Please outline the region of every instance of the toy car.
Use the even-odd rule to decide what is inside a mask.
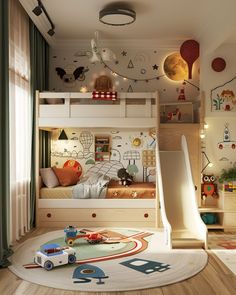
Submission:
[[[69,226],[64,229],[65,235],[65,242],[70,246],[72,246],[73,245],[75,240],[82,238],[83,238],[90,244],[97,244],[102,242],[106,239],[100,233],[96,232],[87,232],[83,230],[79,230],[75,227],[73,226]]]
[[[42,267],[47,270],[51,270],[55,267],[60,265],[71,264],[75,263],[76,261],[76,253],[74,249],[68,246],[66,247],[60,247],[60,245],[56,244],[49,244],[41,246],[40,250],[37,251],[35,256],[34,258],[34,262]]]

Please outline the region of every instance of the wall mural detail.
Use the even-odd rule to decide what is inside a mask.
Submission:
[[[227,123],[225,123],[225,125],[223,135],[223,141],[219,142],[218,143],[218,147],[219,149],[230,148],[235,149],[236,147],[236,141],[231,140],[231,137],[229,127],[228,129],[229,124]]]
[[[75,86],[75,82],[78,78],[81,81],[85,80],[85,72],[89,71],[89,69],[87,68],[81,67],[75,68],[73,71],[74,66],[73,65],[69,65],[64,69],[60,67],[56,67],[55,69],[58,75],[63,81],[66,87],[73,87]]]
[[[93,142],[93,134],[92,136],[91,132],[87,131],[83,131],[83,133],[82,131],[79,137],[79,140],[84,150],[83,151],[84,155],[88,155],[90,152],[90,150],[89,150]]]
[[[163,61],[169,52],[165,49],[156,50],[146,49],[141,52],[136,49],[123,49],[123,51],[118,51],[115,48],[112,50],[116,51],[117,60],[97,62],[91,65],[89,52],[92,52],[84,48],[76,49],[77,50],[69,49],[63,49],[63,51],[56,49],[52,49],[51,53],[50,68],[52,69],[50,75],[50,90],[59,91],[66,91],[70,88],[73,88],[73,91],[81,91],[86,88],[85,92],[92,92],[94,89],[94,84],[95,80],[98,76],[105,75],[109,76],[113,82],[113,87],[112,91],[124,91],[133,92],[154,91],[157,89],[167,89],[166,93],[162,92],[160,93],[161,99],[169,100],[174,99],[176,84],[171,83],[166,79],[160,79],[168,76],[158,64],[163,62]],[[194,79],[190,82],[186,80],[187,86],[185,90],[186,92],[186,96],[193,100],[197,99],[198,95],[199,87],[197,86],[199,82],[199,74],[196,69],[194,72]],[[74,71],[83,67],[84,69],[81,74]],[[130,84],[127,84],[127,80],[129,80]],[[58,67],[58,71],[54,70]]]
[[[236,110],[236,99],[235,95],[236,91],[236,75],[235,77],[223,84],[216,87],[211,90],[211,110],[213,111],[230,112],[228,111],[235,112]]]
[[[66,163],[72,166],[78,162],[81,166],[83,175],[97,171],[111,173],[115,178],[118,169],[122,168],[126,168],[129,174],[130,174],[134,177],[134,181],[151,181],[149,182],[155,181],[155,170],[151,169],[150,159],[148,157],[149,164],[144,166],[148,168],[144,169],[142,155],[143,150],[147,150],[147,153],[155,155],[155,128],[151,129],[128,130],[115,130],[100,128],[96,128],[87,130],[76,128],[65,129],[69,139],[64,141],[58,140],[58,130],[54,130],[52,133],[51,154],[51,162],[58,167],[62,167]],[[110,144],[110,157],[109,161],[95,162],[95,135],[101,134],[106,135],[112,134]]]
[[[129,60],[129,62],[127,68],[132,69],[130,68],[134,68],[134,66],[132,60]]]

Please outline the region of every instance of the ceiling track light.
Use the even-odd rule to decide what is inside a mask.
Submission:
[[[42,14],[43,11],[47,19],[51,26],[51,30],[50,28],[47,33],[51,36],[53,36],[55,33],[55,26],[52,21],[45,8],[41,0],[37,0],[38,4],[32,11],[36,16],[38,16]]]

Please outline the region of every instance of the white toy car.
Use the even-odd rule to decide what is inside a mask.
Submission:
[[[66,247],[60,247],[60,245],[56,244],[49,244],[41,246],[40,250],[36,252],[36,254],[34,258],[34,262],[42,267],[48,271],[53,269],[54,267],[67,264],[72,264],[76,262],[76,253],[74,249],[68,246]]]

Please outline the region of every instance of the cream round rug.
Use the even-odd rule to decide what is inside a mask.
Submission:
[[[49,271],[34,263],[34,258],[36,253],[41,247],[48,248],[48,244],[58,245],[63,248],[67,246],[65,240],[65,234],[63,230],[50,232],[28,240],[16,248],[15,252],[11,258],[12,265],[9,267],[11,271],[24,280],[34,283],[55,288],[70,290],[102,292],[109,291],[119,291],[143,289],[157,287],[166,285],[181,281],[193,276],[202,270],[207,265],[207,253],[203,250],[167,250],[164,244],[164,234],[160,232],[123,228],[101,228],[96,230],[105,238],[101,243],[96,244],[88,243],[87,238],[82,236],[73,242],[75,243],[71,246],[76,254],[76,259],[75,263],[56,266],[56,261],[63,260],[60,256],[62,252],[54,254],[48,254],[48,260],[54,261],[54,267]],[[82,231],[89,233],[95,229],[87,229]]]

